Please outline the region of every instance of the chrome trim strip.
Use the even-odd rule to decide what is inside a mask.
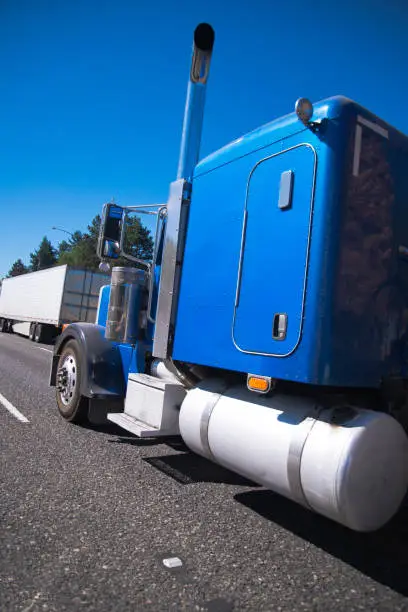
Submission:
[[[173,328],[175,321],[179,287],[181,262],[186,233],[186,216],[183,211],[189,202],[187,194],[190,184],[182,179],[171,183],[169,198],[167,205],[167,216],[166,231],[164,239],[163,256],[161,270],[160,281],[153,346],[153,356],[162,359],[166,359],[170,356]]]
[[[304,493],[301,478],[301,460],[304,447],[309,436],[316,422],[317,415],[307,415],[301,424],[294,429],[294,434],[290,442],[287,463],[287,476],[290,489],[294,499],[300,504],[306,508],[311,509]]]
[[[242,353],[262,356],[284,358],[293,354],[299,346],[303,329],[304,314],[306,295],[311,238],[312,225],[314,208],[314,200],[317,169],[317,153],[315,148],[310,143],[304,142],[293,146],[266,157],[258,161],[252,169],[249,175],[246,188],[246,192],[243,225],[243,234],[246,233],[247,221],[245,214],[247,211],[249,186],[253,173],[260,164],[268,160],[301,147],[307,147],[313,152],[314,158],[314,162],[312,183],[310,205],[309,222],[304,279],[301,312],[301,319],[298,338],[293,348],[287,354],[266,353],[262,352],[247,350],[240,347],[234,337],[237,309],[237,305],[234,306],[234,311],[232,325],[232,340],[235,347]],[[245,240],[245,236],[241,241],[241,247],[238,274],[243,264]],[[239,302],[241,283],[240,275],[237,280],[235,303]]]
[[[353,176],[359,176],[359,171],[361,151],[362,137],[362,126],[356,123],[355,136],[354,150],[353,165]]]
[[[358,115],[357,119],[359,123],[370,129],[383,137],[387,139],[389,138],[389,134],[387,130],[384,128],[373,122],[368,120],[360,115]]]
[[[166,204],[160,203],[162,204],[157,204],[139,205],[123,207],[127,210],[131,210],[130,211],[142,209],[155,208],[160,208],[164,206],[166,206]],[[153,214],[158,214],[156,213],[150,213]]]
[[[243,258],[240,257],[238,273],[238,280],[236,288],[236,292],[234,308],[235,310],[239,304],[239,298],[241,285],[242,271],[242,264]],[[245,245],[245,241],[247,222],[248,214],[247,210],[244,210],[244,216],[242,232],[241,236],[241,240],[240,253],[244,251]]]
[[[214,380],[209,385],[209,383],[202,389],[206,391],[206,401],[200,419],[200,440],[206,455],[208,459],[216,462],[211,450],[208,433],[209,433],[209,425],[213,410],[222,396],[226,393],[228,386],[227,382],[223,380]]]
[[[151,276],[152,272],[152,264],[143,260],[136,258],[129,254],[125,253],[123,246],[124,246],[125,233],[124,229],[126,222],[128,210],[132,212],[136,211],[140,214],[145,214],[149,215],[158,216],[158,220],[159,219],[161,211],[166,208],[166,204],[155,204],[151,205],[142,205],[126,207],[123,208],[122,213],[121,223],[122,225],[120,241],[119,245],[120,249],[120,256],[124,257],[130,261],[137,263],[145,267],[147,271]],[[143,209],[150,208],[158,208],[159,206],[159,211],[149,211]]]
[[[150,271],[148,295],[147,315],[148,321],[154,324],[155,320],[151,314],[152,300],[154,280],[154,273],[156,265],[157,253],[159,240],[158,239],[158,234],[159,230],[160,220],[164,218],[164,214],[167,210],[167,206],[163,205],[157,212],[152,214],[157,214],[156,230],[155,234],[154,247],[154,251],[152,263]]]

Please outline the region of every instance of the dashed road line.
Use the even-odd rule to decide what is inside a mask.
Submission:
[[[0,393],[0,404],[1,404],[17,419],[21,422],[25,423],[29,422],[27,418],[16,408]]]

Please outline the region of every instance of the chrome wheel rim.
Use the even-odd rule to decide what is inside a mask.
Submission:
[[[72,353],[65,354],[65,356],[57,373],[57,388],[60,394],[61,400],[64,405],[68,405],[72,399],[75,391],[77,379],[77,367],[75,357]]]

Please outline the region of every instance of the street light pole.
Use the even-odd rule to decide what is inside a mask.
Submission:
[[[70,232],[62,228],[57,227],[53,225],[51,229],[60,231],[64,232],[68,234],[72,237],[74,236],[73,233]]]

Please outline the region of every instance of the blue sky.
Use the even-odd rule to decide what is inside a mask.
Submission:
[[[193,31],[199,21],[209,21],[217,32],[209,83],[201,155],[207,154],[260,125],[293,110],[295,100],[302,95],[314,101],[340,93],[352,98],[408,134],[408,87],[407,70],[408,44],[408,5],[401,0],[345,0],[341,2],[207,0],[203,2],[115,0],[0,0],[0,278],[19,256],[28,264],[29,254],[46,234],[56,245],[65,235],[50,229],[53,224],[71,231],[82,229],[112,196],[121,205],[166,201],[169,183],[175,179]]]

